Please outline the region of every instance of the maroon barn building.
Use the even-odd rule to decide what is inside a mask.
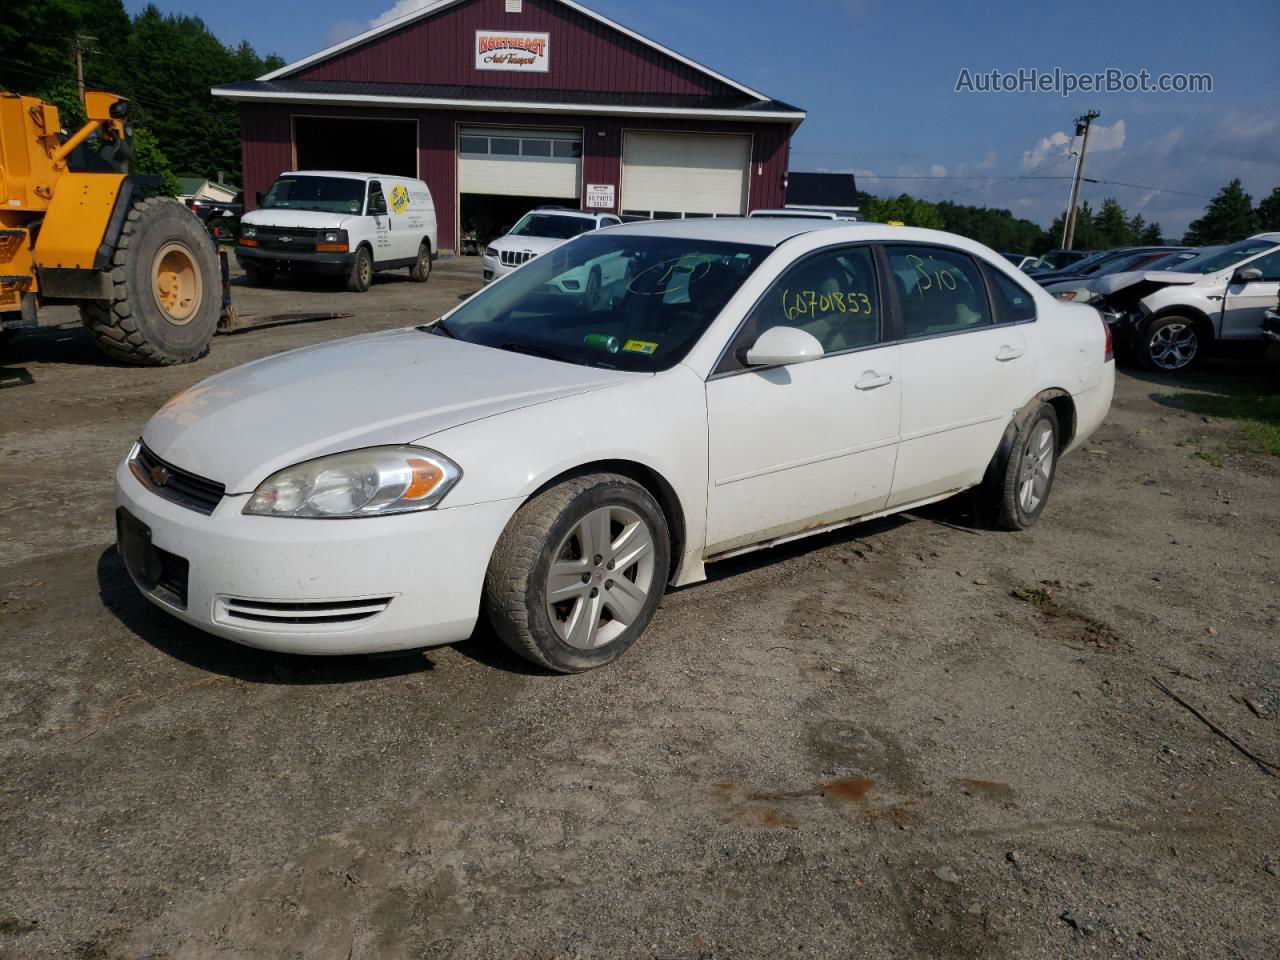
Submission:
[[[716,72],[569,0],[437,0],[409,14],[250,82],[215,87],[213,93],[240,103],[245,196],[249,207],[281,172],[293,169],[336,169],[421,177],[436,198],[441,250],[455,250],[463,234],[493,235],[532,206],[547,204],[656,217],[724,216],[783,206],[790,137],[806,114]]]

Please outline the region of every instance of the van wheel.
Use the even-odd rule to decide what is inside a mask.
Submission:
[[[373,272],[373,259],[367,247],[361,247],[357,251],[346,281],[347,291],[363,293],[368,291],[371,285]]]
[[[420,245],[414,265],[409,269],[409,275],[412,281],[425,284],[430,278],[432,267],[432,252],[429,244],[424,242]]]

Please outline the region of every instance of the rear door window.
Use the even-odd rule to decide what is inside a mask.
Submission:
[[[888,246],[886,250],[890,266],[890,276],[896,287],[902,310],[903,336],[909,338],[941,335],[992,326],[993,317],[985,283],[981,272],[973,258],[960,251],[942,247]]]

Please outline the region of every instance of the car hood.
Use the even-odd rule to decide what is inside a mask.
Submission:
[[[250,493],[264,478],[284,467],[327,454],[375,445],[409,443],[474,420],[647,376],[564,363],[471,344],[410,328],[326,343],[252,362],[215,376],[173,397],[146,425],[142,439],[158,457],[178,467],[224,484],[229,493]]]
[[[241,220],[242,225],[256,226],[325,229],[340,229],[357,214],[279,208],[266,210],[260,209],[245,215]]]
[[[1140,282],[1147,281],[1168,285],[1185,285],[1195,283],[1205,278],[1204,274],[1169,271],[1129,271],[1102,276],[1089,283],[1090,288],[1104,296],[1112,294]]]
[[[525,251],[530,251],[536,254],[541,254],[568,241],[562,239],[531,236],[522,236],[506,235],[492,242],[490,246],[500,250]]]

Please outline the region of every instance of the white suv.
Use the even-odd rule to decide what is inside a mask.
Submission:
[[[555,207],[542,207],[528,213],[505,235],[495,240],[485,249],[483,257],[483,273],[485,284],[499,278],[541,254],[581,234],[605,227],[620,225],[621,219],[613,214],[583,212]]]

